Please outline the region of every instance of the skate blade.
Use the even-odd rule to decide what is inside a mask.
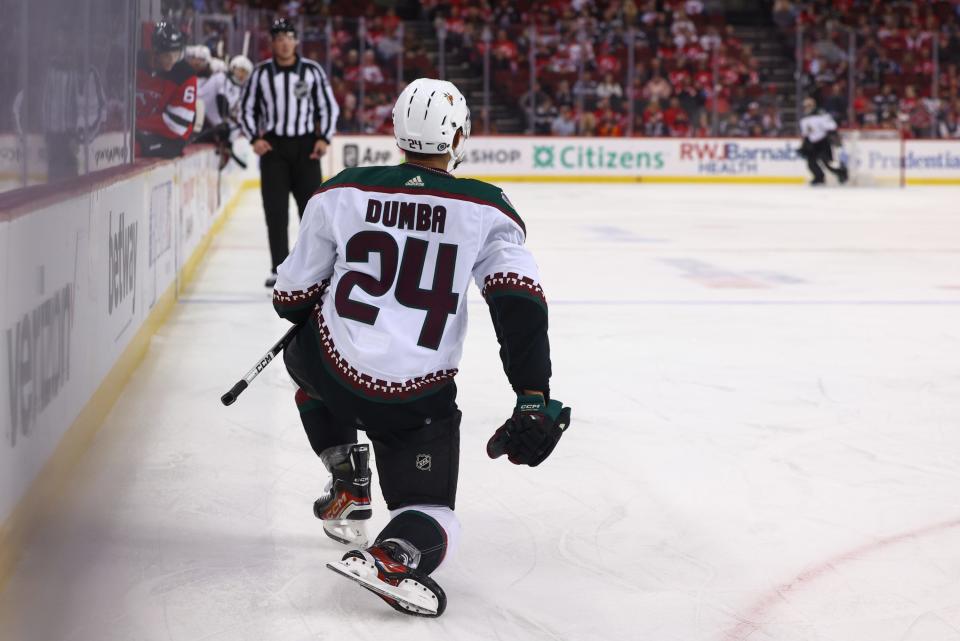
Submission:
[[[394,601],[409,613],[424,616],[437,616],[437,600],[435,596],[418,582],[412,579],[404,579],[397,587],[383,582],[376,578],[376,570],[371,570],[372,578],[361,576],[353,572],[351,566],[343,561],[326,563],[327,568],[357,583],[380,596]],[[357,560],[358,565],[363,563]]]
[[[327,520],[323,521],[323,530],[328,537],[342,544],[363,549],[368,546],[369,539],[366,528],[366,522],[362,521],[347,519],[340,519],[338,520]]]

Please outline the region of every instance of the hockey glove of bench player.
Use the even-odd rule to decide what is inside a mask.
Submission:
[[[570,423],[571,409],[556,400],[545,401],[540,395],[518,396],[517,403],[512,416],[495,433],[487,445],[487,453],[492,458],[497,458],[506,453],[510,462],[519,465],[537,466],[549,456]]]

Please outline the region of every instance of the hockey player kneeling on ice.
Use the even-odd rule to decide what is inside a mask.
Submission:
[[[837,124],[831,115],[822,109],[817,109],[815,100],[808,97],[803,100],[804,117],[800,120],[800,127],[803,140],[799,153],[806,159],[813,178],[810,185],[823,185],[825,181],[825,175],[821,165],[835,175],[841,184],[845,183],[848,178],[848,169],[841,161],[836,168],[833,164],[833,147],[837,140]]]
[[[471,128],[466,100],[451,82],[419,78],[403,90],[393,110],[395,137],[407,160],[398,166],[349,168],[327,181],[308,202],[295,249],[279,267],[273,301],[279,315],[303,326],[283,353],[287,368],[299,388],[295,397],[310,444],[332,476],[326,491],[313,508],[330,538],[357,547],[327,567],[374,592],[401,613],[435,617],[443,613],[447,600],[441,587],[428,576],[453,554],[461,531],[454,510],[458,476],[460,412],[457,407],[455,379],[467,323],[467,292],[471,276],[483,292],[500,345],[505,373],[518,398],[511,417],[491,438],[486,449],[493,459],[505,453],[514,464],[536,466],[550,455],[570,421],[570,410],[549,395],[550,364],[546,304],[535,261],[524,244],[526,227],[501,189],[479,181],[455,178],[450,172],[460,163]],[[357,430],[365,431],[374,449],[377,475],[392,520],[369,544],[364,524],[372,515],[368,445],[357,443]]]

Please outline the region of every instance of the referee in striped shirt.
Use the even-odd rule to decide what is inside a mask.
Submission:
[[[322,183],[319,159],[324,155],[335,131],[339,109],[324,71],[318,63],[301,57],[296,53],[298,42],[295,27],[285,19],[277,19],[270,28],[273,57],[257,65],[245,87],[241,99],[241,126],[244,133],[251,141],[254,152],[260,157],[261,189],[271,253],[272,269],[265,286],[274,287],[277,267],[289,253],[288,229],[289,197],[292,190],[301,218],[309,199]]]

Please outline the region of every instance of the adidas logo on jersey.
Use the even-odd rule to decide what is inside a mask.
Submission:
[[[420,175],[418,175],[405,182],[405,186],[421,187],[425,186],[425,185]]]

